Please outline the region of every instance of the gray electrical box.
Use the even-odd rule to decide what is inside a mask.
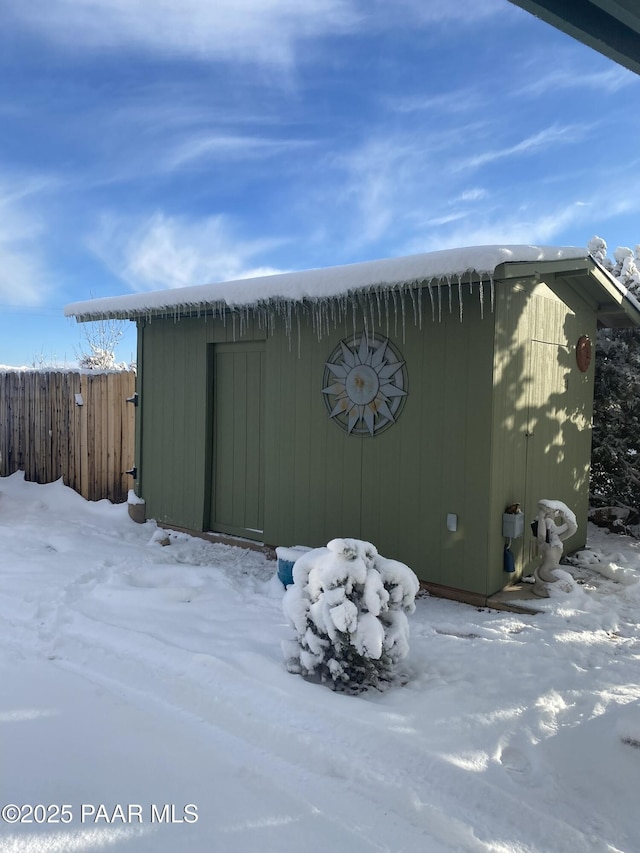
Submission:
[[[522,537],[524,532],[524,515],[521,511],[517,513],[503,513],[503,527],[502,534],[504,538],[516,539]]]

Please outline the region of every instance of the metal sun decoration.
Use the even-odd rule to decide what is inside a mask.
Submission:
[[[407,394],[407,378],[405,362],[387,337],[363,332],[359,341],[354,338],[352,343],[342,341],[325,364],[323,395],[330,417],[349,434],[374,436],[393,424],[400,412]]]

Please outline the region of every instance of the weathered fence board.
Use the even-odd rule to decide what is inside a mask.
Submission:
[[[52,371],[0,371],[0,476],[6,476],[23,469],[27,480],[42,483],[51,482],[63,477],[63,482],[90,500],[108,499],[114,502],[125,501],[133,480],[125,472],[133,467],[135,413],[134,406],[125,402],[135,393],[135,373],[131,371],[106,372]]]

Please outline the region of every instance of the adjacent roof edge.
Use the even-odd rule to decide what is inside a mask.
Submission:
[[[609,325],[604,317],[609,316],[618,320],[614,324],[619,327],[626,325],[640,327],[640,302],[610,271],[595,259],[591,258],[594,267],[592,273],[603,289],[622,311],[617,313],[617,318],[612,313],[605,310],[601,311],[603,325]],[[626,323],[620,322],[623,313],[628,322]]]
[[[585,44],[640,75],[640,13],[637,8],[632,8],[633,3],[616,0],[590,0],[590,2],[575,2],[575,0],[511,0],[512,3]]]

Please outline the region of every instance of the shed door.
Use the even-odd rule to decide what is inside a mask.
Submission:
[[[531,344],[530,374],[532,378],[529,394],[527,429],[526,484],[526,504],[525,509],[527,522],[532,521],[537,515],[537,502],[541,499],[547,499],[568,501],[574,484],[566,480],[572,476],[567,457],[571,452],[566,435],[568,396],[567,385],[571,367],[571,355],[568,347],[534,340]],[[530,539],[529,560],[535,559],[537,553],[535,541],[531,535]]]
[[[214,390],[212,476],[210,530],[261,540],[263,532],[264,476],[264,341],[215,345],[213,374]]]

